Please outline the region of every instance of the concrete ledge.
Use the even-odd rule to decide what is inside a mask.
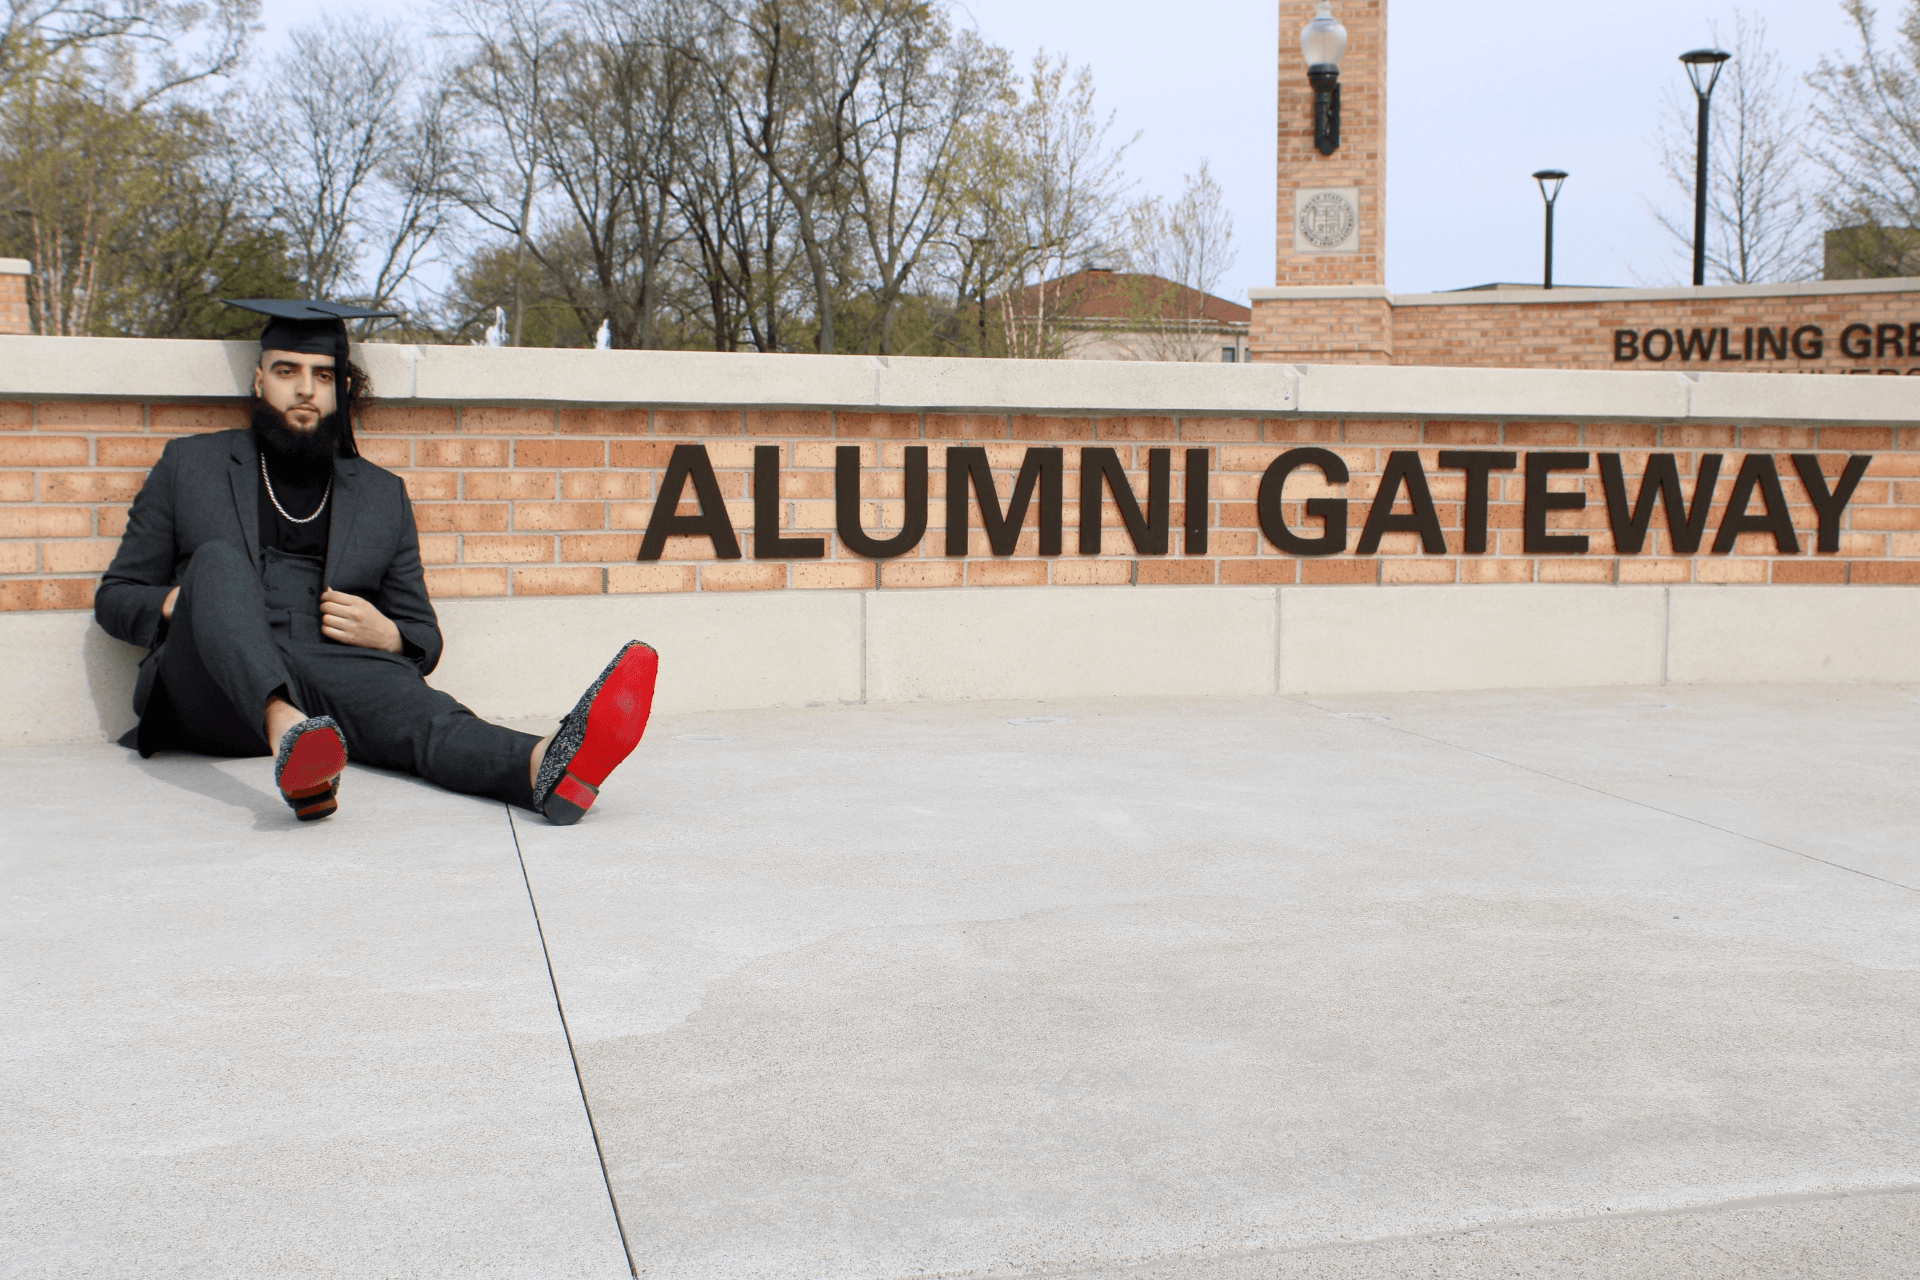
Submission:
[[[10,275],[27,276],[32,274],[32,266],[29,260],[13,258],[0,258],[0,275]]]
[[[668,713],[872,702],[1125,696],[1347,695],[1353,693],[1714,683],[1903,683],[1920,681],[1920,587],[1475,585],[1417,587],[1128,587],[968,589],[518,598],[443,601],[438,605],[449,646],[433,681],[490,719],[546,719],[563,713],[620,642],[643,638],[663,651],[659,709]],[[0,613],[0,640],[12,677],[0,690],[0,745],[110,740],[132,724],[130,699],[138,651],[103,635],[85,612]]]
[[[1839,379],[1824,375],[1538,370],[1388,366],[985,360],[412,346],[374,343],[355,348],[383,403],[577,405],[803,407],[874,411],[1028,412],[1072,415],[1211,414],[1232,416],[1582,418],[1609,420],[1912,423],[1920,419],[1920,388],[1890,378]],[[255,343],[0,336],[0,399],[205,400],[246,396],[258,351]]]

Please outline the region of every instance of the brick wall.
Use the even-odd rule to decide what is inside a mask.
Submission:
[[[1111,584],[1598,582],[1920,583],[1920,427],[1256,419],[699,410],[380,407],[367,414],[360,433],[364,456],[403,475],[415,504],[431,591],[440,596]],[[131,500],[168,437],[244,424],[236,404],[0,403],[0,609],[84,609],[117,544]],[[1255,504],[1263,471],[1286,448],[1324,446],[1351,470],[1345,487],[1329,487],[1313,469],[1296,472],[1284,491],[1288,526],[1310,536],[1319,524],[1303,518],[1303,502],[1339,492],[1348,500],[1349,548],[1356,544],[1392,451],[1417,450],[1446,542],[1444,554],[1426,554],[1416,533],[1387,532],[1376,555],[1285,555],[1262,535]],[[1063,554],[1040,556],[1036,512],[1030,511],[1013,556],[991,556],[975,505],[967,556],[944,554],[946,447],[985,446],[1004,504],[1029,446],[1064,447]],[[1530,554],[1523,543],[1524,471],[1491,475],[1487,555],[1462,555],[1465,474],[1438,465],[1443,449],[1588,452],[1588,470],[1553,473],[1551,489],[1585,492],[1585,510],[1551,512],[1547,530],[1590,537],[1587,554]],[[1650,452],[1672,452],[1690,497],[1703,454],[1725,454],[1700,553],[1677,555],[1658,514],[1642,554],[1616,556],[1596,455],[1616,451],[1634,494]],[[1144,501],[1149,449],[1171,449],[1171,554],[1136,556],[1112,501],[1103,504],[1104,555],[1078,553],[1080,447],[1114,447]],[[720,561],[707,538],[674,537],[658,562],[636,560],[674,446],[705,446],[745,558]],[[929,448],[928,531],[913,553],[878,562],[850,554],[835,534],[836,448],[860,448],[862,524],[871,535],[901,528],[908,447]],[[1783,555],[1769,534],[1741,533],[1731,555],[1709,552],[1743,459],[1750,453],[1772,456],[1801,546]],[[812,560],[754,560],[753,450],[770,444],[780,450],[782,534],[825,538],[827,556]],[[1789,454],[1817,452],[1831,482],[1853,453],[1873,456],[1842,521],[1837,554],[1815,551],[1816,515]],[[1182,535],[1187,450],[1208,451],[1207,553],[1194,556]]]
[[[1255,299],[1250,341],[1256,360],[1367,362],[1383,357],[1398,365],[1527,368],[1832,373],[1920,373],[1920,290],[1910,291],[1552,303],[1520,302],[1425,305],[1349,299]],[[1655,343],[1656,361],[1642,350],[1634,360],[1616,360],[1615,334],[1622,329],[1634,331],[1638,348],[1650,330],[1665,330],[1670,336]],[[1785,359],[1759,347],[1762,327],[1776,337],[1786,329],[1789,349]],[[1867,355],[1848,354],[1842,344],[1849,325],[1868,325],[1873,334],[1846,336],[1846,344]],[[1791,337],[1809,326],[1818,327],[1820,335],[1807,334],[1795,354]],[[1357,341],[1377,340],[1380,350],[1348,353]],[[1700,346],[1711,341],[1711,358],[1701,358]],[[1818,341],[1819,355],[1807,355]]]

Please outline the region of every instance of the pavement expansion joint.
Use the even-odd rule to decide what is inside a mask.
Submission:
[[[571,1030],[568,1023],[563,999],[560,994],[538,906],[520,843],[516,820],[511,806],[503,805],[542,954],[557,1013],[563,1032],[578,1094],[589,1128],[600,1173],[630,1275],[637,1278],[638,1274],[614,1187],[608,1173],[604,1149],[581,1072]]]

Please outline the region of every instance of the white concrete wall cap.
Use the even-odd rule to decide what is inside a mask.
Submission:
[[[637,405],[664,408],[715,406],[900,411],[1038,412],[1082,415],[1172,414],[1542,418],[1910,423],[1920,419],[1920,386],[1901,379],[1817,375],[1492,369],[1449,367],[988,360],[782,354],[511,349],[374,343],[354,348],[383,402],[425,404]],[[180,401],[244,397],[259,350],[252,342],[0,336],[0,399]]]
[[[0,258],[0,275],[17,275],[26,276],[32,274],[32,264],[28,260],[13,258]]]
[[[1247,292],[1253,301],[1301,301],[1380,296],[1395,306],[1532,305],[1635,301],[1701,301],[1705,300],[1816,297],[1833,295],[1920,292],[1920,278],[1887,278],[1855,281],[1811,281],[1763,284],[1664,287],[1660,288],[1516,288],[1397,294],[1377,286],[1322,286],[1252,287]]]

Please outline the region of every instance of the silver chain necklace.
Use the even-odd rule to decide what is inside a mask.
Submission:
[[[260,456],[261,474],[270,500],[278,513],[289,522],[296,525],[304,525],[317,519],[325,507],[330,496],[332,481],[331,473],[328,479],[327,485],[319,504],[311,515],[303,519],[292,517],[279,502],[274,492],[268,472],[266,459],[263,452]]]

